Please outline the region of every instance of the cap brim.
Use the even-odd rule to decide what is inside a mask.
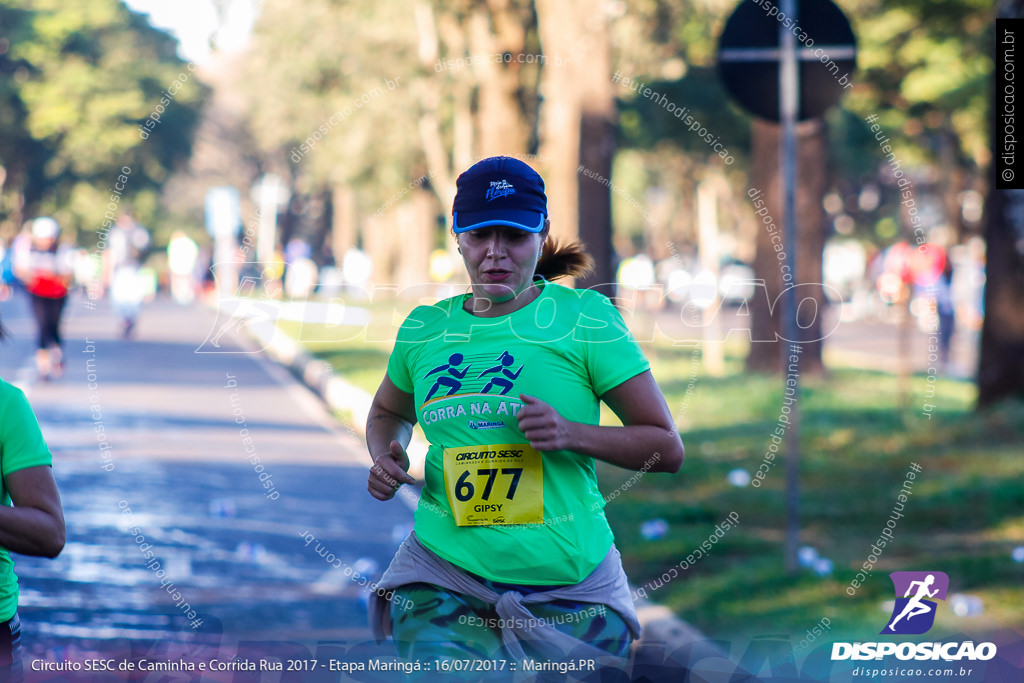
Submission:
[[[538,233],[542,231],[544,226],[546,217],[543,213],[536,211],[514,210],[498,210],[500,211],[453,212],[453,229],[456,234],[480,228],[492,226],[506,226],[516,228],[527,232]]]

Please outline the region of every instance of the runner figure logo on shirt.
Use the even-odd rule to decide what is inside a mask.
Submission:
[[[497,359],[500,363],[480,373],[477,378],[494,373],[500,373],[498,376],[492,377],[483,388],[481,393],[490,393],[491,387],[501,387],[500,395],[504,396],[512,389],[514,380],[518,378],[524,366],[521,364],[519,368],[513,372],[509,369],[514,362],[514,357],[508,351],[504,351]]]
[[[897,597],[889,624],[883,629],[882,634],[896,634],[913,635],[926,633],[933,625],[937,607],[937,603],[926,598],[945,599],[948,588],[948,577],[944,572],[930,571],[928,572],[894,572],[889,575],[893,581]]]
[[[461,353],[454,353],[449,356],[447,363],[434,368],[424,376],[425,378],[437,373],[442,373],[447,371],[448,375],[442,375],[438,377],[426,397],[425,401],[429,401],[440,388],[445,387],[449,390],[444,395],[449,396],[457,392],[462,386],[462,381],[466,376],[471,366],[468,366],[460,372],[456,368],[463,363],[464,358]]]

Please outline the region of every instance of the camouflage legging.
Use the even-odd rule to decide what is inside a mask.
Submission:
[[[426,583],[414,583],[397,588],[394,593],[404,599],[392,601],[390,610],[393,636],[401,656],[406,659],[432,660],[445,658],[458,659],[507,659],[510,655],[504,650],[500,632],[501,620],[494,607],[481,600]],[[627,624],[616,612],[600,604],[561,600],[531,604],[527,607],[537,620],[546,622],[558,630],[619,657],[627,657],[631,637]],[[476,577],[497,593],[514,590],[526,595],[547,588],[539,586],[517,586],[497,583]],[[530,641],[524,641],[524,650],[528,656],[538,656],[536,651],[531,652]]]

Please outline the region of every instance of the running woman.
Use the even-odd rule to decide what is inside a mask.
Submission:
[[[685,453],[669,409],[639,347],[608,297],[590,290],[575,290],[550,282],[556,277],[586,273],[592,261],[579,243],[561,247],[550,239],[543,179],[525,163],[509,157],[492,157],[475,164],[458,178],[453,210],[453,231],[472,285],[469,293],[415,309],[401,327],[387,370],[368,415],[367,443],[373,462],[367,489],[376,500],[390,500],[402,484],[413,484],[406,452],[414,423],[421,424],[430,446],[426,457],[424,484],[412,532],[399,549],[371,601],[371,622],[378,636],[392,633],[402,657],[426,659],[562,659],[566,657],[624,657],[640,628],[596,479],[595,459],[633,470],[677,472]],[[620,417],[622,427],[598,426],[602,400]],[[387,602],[390,589],[404,599]]]

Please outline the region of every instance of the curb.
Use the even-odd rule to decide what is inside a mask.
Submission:
[[[298,343],[277,328],[275,321],[265,319],[253,322],[245,327],[262,351],[275,361],[287,369],[325,402],[330,409],[337,413],[348,415],[348,428],[365,441],[365,426],[373,397],[363,390],[339,377],[327,362],[315,358]],[[418,434],[414,433],[407,452],[410,460],[409,474],[422,481],[428,444]]]

